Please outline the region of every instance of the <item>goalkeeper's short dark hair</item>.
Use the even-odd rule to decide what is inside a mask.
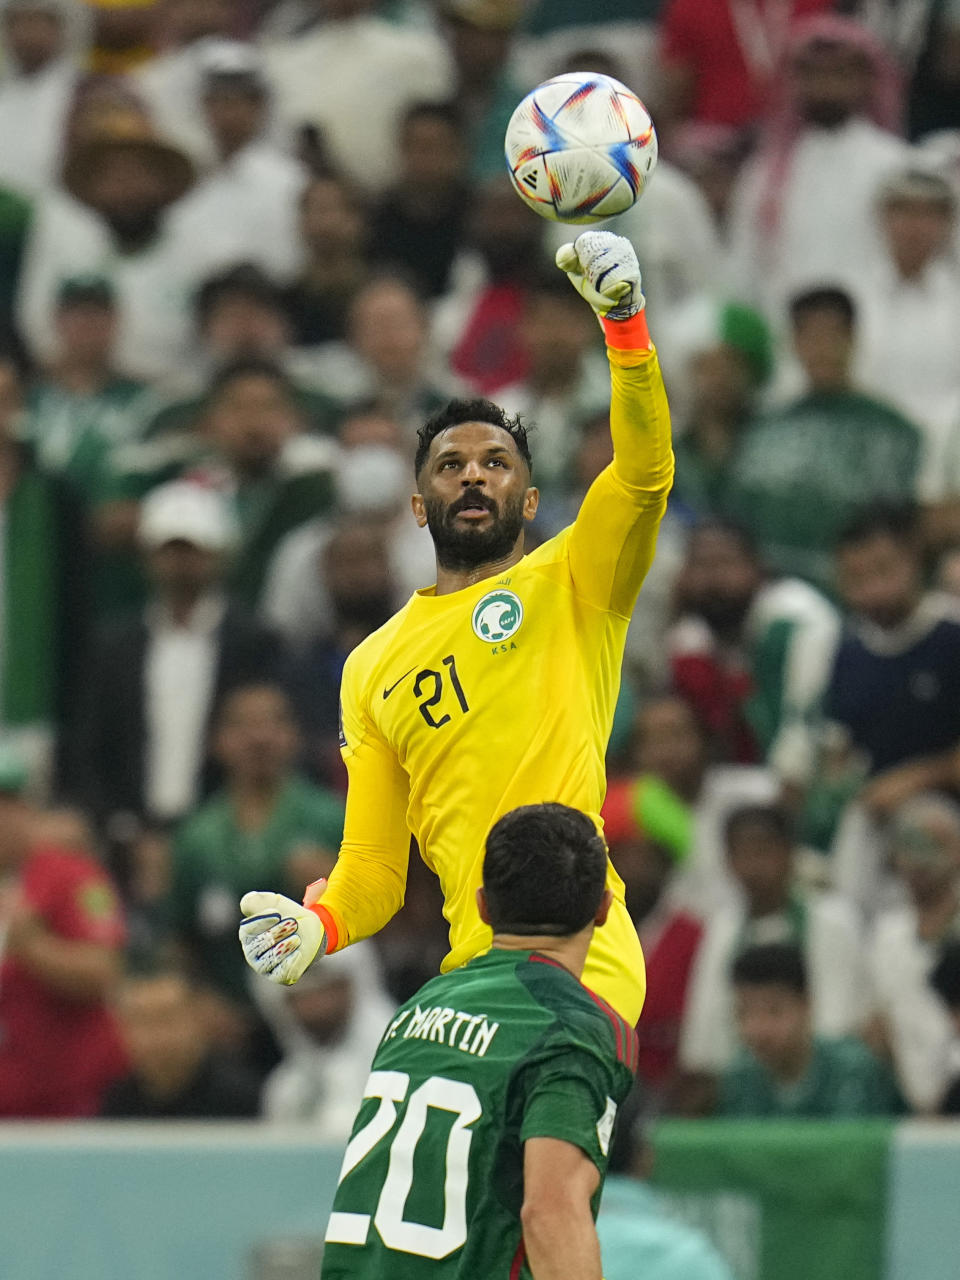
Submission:
[[[418,431],[418,444],[415,457],[415,476],[419,478],[433,442],[439,434],[453,427],[473,422],[487,423],[503,430],[510,436],[528,468],[532,473],[532,460],[526,428],[518,415],[511,417],[499,406],[487,399],[481,398],[466,399],[454,398],[428,418]]]
[[[604,895],[607,871],[607,849],[593,822],[586,814],[559,803],[545,803],[516,808],[500,818],[488,835],[482,872],[488,912],[495,932],[567,937],[581,931],[593,920]]]

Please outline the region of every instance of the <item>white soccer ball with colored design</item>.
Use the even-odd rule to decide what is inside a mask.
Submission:
[[[505,158],[516,193],[536,212],[555,221],[580,224],[597,222],[624,212],[640,197],[655,168],[658,154],[657,136],[649,114],[640,99],[619,80],[597,73],[569,72],[542,83],[522,100],[512,115],[505,136]]]

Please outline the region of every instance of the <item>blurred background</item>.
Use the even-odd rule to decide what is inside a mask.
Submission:
[[[341,835],[345,778],[337,748],[337,691],[345,655],[433,575],[432,545],[407,514],[416,426],[452,393],[487,394],[533,423],[534,477],[544,496],[532,541],[562,529],[610,455],[607,365],[595,321],[551,262],[571,230],[538,220],[511,191],[501,155],[505,123],[527,89],[564,69],[622,78],[648,105],[660,134],[661,165],[638,206],[607,225],[634,241],[674,414],[678,474],[654,565],[632,622],[610,755],[606,829],[650,966],[640,1080],[622,1129],[602,1220],[607,1280],[956,1279],[960,1226],[960,786],[960,2],[926,0],[1,0],[0,12],[0,1243],[10,1280],[316,1279],[327,1208],[371,1054],[391,1009],[435,973],[447,946],[437,883],[414,855],[405,908],[379,937],[324,962],[292,991],[254,984],[235,938],[240,895],[265,886],[293,894],[332,867]]]

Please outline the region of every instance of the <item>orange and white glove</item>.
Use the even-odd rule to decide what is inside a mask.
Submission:
[[[627,238],[605,231],[587,231],[578,236],[575,242],[562,245],[556,253],[556,265],[567,274],[572,284],[591,306],[601,319],[625,320],[639,313],[645,306],[639,265],[634,247]]]
[[[284,895],[262,891],[252,891],[245,894],[240,903],[241,912],[246,918],[239,928],[239,937],[246,961],[254,971],[280,984],[291,985],[297,982],[311,965],[325,955],[328,940],[323,922],[310,906],[319,899],[326,881],[318,881],[308,887],[304,900],[308,905],[299,904]]]

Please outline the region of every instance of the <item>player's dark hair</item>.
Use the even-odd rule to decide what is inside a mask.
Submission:
[[[856,307],[850,294],[841,287],[831,286],[822,286],[797,293],[790,299],[789,308],[791,321],[794,326],[802,319],[812,313],[820,311],[832,311],[841,316],[848,329],[852,330],[856,322]]]
[[[929,979],[931,986],[951,1010],[960,1010],[960,941],[952,941],[944,947]]]
[[[555,802],[519,807],[504,815],[488,833],[483,869],[483,882],[490,919],[495,932],[567,936],[580,932],[593,920],[603,897],[607,872],[607,851],[593,821],[584,813]]]
[[[784,988],[800,996],[806,996],[808,991],[806,965],[802,952],[796,945],[784,943],[772,943],[747,948],[736,957],[731,968],[731,975],[734,986],[775,986]]]
[[[738,806],[729,812],[724,825],[725,844],[728,850],[733,841],[744,828],[753,827],[760,827],[782,845],[792,847],[794,840],[794,824],[788,812],[781,806],[774,804],[760,804],[752,803]]]
[[[917,507],[911,503],[883,503],[877,502],[860,508],[842,528],[838,536],[836,546],[838,550],[860,545],[880,537],[889,538],[897,543],[908,544],[919,550],[919,521]]]
[[[483,398],[467,399],[456,398],[451,400],[429,418],[418,431],[418,443],[414,464],[415,476],[419,478],[430,451],[430,447],[437,436],[450,428],[471,422],[487,423],[503,430],[510,436],[528,468],[532,473],[532,461],[526,429],[519,416],[510,417],[503,409],[491,401]]]

